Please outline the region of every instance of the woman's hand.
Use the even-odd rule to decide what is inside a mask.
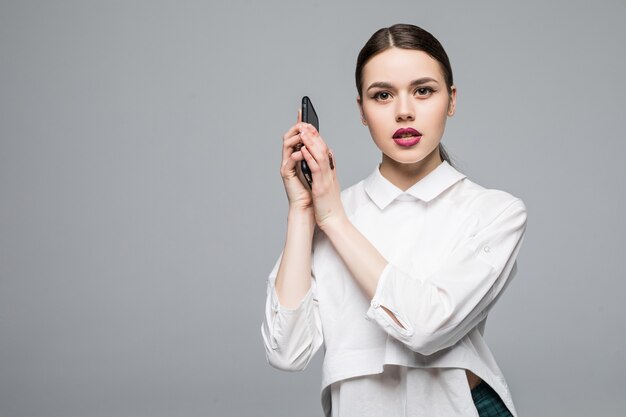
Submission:
[[[313,179],[311,192],[316,222],[320,229],[324,230],[329,225],[334,222],[344,220],[346,216],[341,199],[341,189],[336,174],[333,155],[314,126],[304,123],[300,123],[295,126],[300,131],[299,135],[304,145],[299,152],[293,154],[294,159],[302,159],[306,160],[312,174]]]
[[[300,134],[300,130],[304,124],[301,121],[301,110],[298,114],[297,124],[291,127],[283,136],[282,160],[280,171],[289,203],[290,209],[299,209],[309,211],[313,210],[312,198],[310,190],[305,187],[303,178],[299,168],[297,167],[303,159],[301,151],[297,151],[293,148],[302,141]]]

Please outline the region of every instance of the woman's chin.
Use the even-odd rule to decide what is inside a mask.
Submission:
[[[385,154],[386,158],[392,161],[396,164],[411,165],[427,163],[438,155],[433,155],[433,151],[426,154],[422,152],[404,152],[399,154],[397,153],[393,153]]]

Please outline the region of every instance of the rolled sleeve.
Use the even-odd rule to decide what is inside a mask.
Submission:
[[[261,329],[267,359],[269,364],[278,369],[289,371],[299,371],[305,368],[322,343],[322,331],[315,285],[315,281],[312,277],[310,289],[296,308],[290,309],[281,305],[274,285],[277,269],[277,265],[268,279],[265,313],[265,317]]]
[[[526,224],[526,208],[521,200],[517,199],[479,231],[469,236],[455,249],[442,267],[428,276],[415,276],[401,270],[391,263],[383,270],[366,316],[377,323],[388,333],[415,351],[425,355],[429,355],[454,344],[485,318],[491,308],[516,271],[516,258],[523,240]],[[394,314],[401,326],[392,319],[382,306]]]

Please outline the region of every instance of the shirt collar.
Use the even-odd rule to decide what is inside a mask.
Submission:
[[[378,165],[374,170],[366,179],[364,184],[366,192],[375,204],[382,210],[392,202],[397,199],[414,198],[427,202],[429,202],[451,186],[466,176],[458,171],[450,165],[447,161],[444,161],[427,175],[404,192],[381,175]]]

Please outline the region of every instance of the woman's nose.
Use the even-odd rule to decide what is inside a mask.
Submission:
[[[415,111],[410,98],[406,97],[402,97],[397,101],[396,116],[396,121],[404,121],[408,120],[411,121],[415,119]]]

